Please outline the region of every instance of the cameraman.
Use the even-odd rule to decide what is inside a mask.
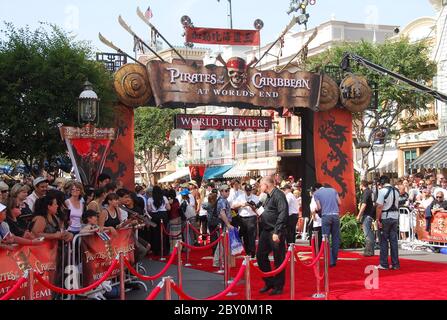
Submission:
[[[256,210],[259,200],[257,196],[251,193],[253,189],[251,185],[245,185],[245,193],[241,195],[233,201],[232,209],[237,210],[240,218],[240,235],[242,238],[245,251],[246,255],[250,255],[253,260],[256,256],[256,244],[257,222],[257,217]]]

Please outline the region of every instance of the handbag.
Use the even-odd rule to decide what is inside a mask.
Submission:
[[[231,251],[231,255],[235,255],[240,254],[243,250],[243,246],[238,232],[236,228],[233,228],[229,230],[230,245]]]

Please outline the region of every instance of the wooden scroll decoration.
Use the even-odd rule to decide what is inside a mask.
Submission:
[[[320,94],[320,98],[319,111],[327,111],[335,107],[338,102],[340,94],[339,89],[337,84],[333,79],[326,75],[324,75]]]
[[[152,91],[149,80],[147,69],[139,64],[126,64],[117,71],[114,78],[114,84],[115,90],[120,101],[125,105],[131,107],[138,107],[146,105],[152,97]]]
[[[366,79],[362,76],[354,75],[351,74],[345,78],[342,82],[340,86],[341,96],[341,101],[344,107],[351,112],[361,112],[365,110],[370,105],[372,96],[372,91],[368,84]]]

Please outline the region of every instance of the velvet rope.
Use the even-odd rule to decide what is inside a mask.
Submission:
[[[325,243],[323,242],[322,241],[322,245],[319,252],[317,257],[314,257],[313,251],[312,254],[313,259],[311,263],[304,263],[299,259],[297,260],[301,262],[302,266],[303,265],[306,267],[311,267],[315,266],[317,262],[319,262],[320,259],[323,255],[324,251],[324,247]]]
[[[164,224],[160,224],[162,225],[162,230],[165,235],[173,238],[176,238],[181,235],[184,231],[186,227],[185,225],[178,234],[170,234],[169,231],[167,231]]]
[[[223,234],[221,234],[217,240],[212,243],[208,244],[210,245],[202,246],[198,247],[187,244],[183,242],[181,242],[183,246],[190,249],[199,251],[203,251],[209,249],[210,249],[216,245],[220,242],[223,236]]]
[[[240,268],[232,283],[223,291],[222,292],[204,299],[197,299],[190,296],[185,293],[173,282],[172,284],[172,288],[179,296],[180,297],[185,300],[218,300],[224,297],[234,289],[237,284],[242,278],[244,275],[246,267],[245,263],[243,263]]]
[[[161,286],[157,286],[147,297],[145,300],[153,300],[157,297],[160,292],[161,292],[162,288]]]
[[[175,247],[170,257],[165,266],[158,274],[151,276],[141,275],[143,274],[138,273],[138,271],[133,268],[129,261],[128,261],[125,257],[124,262],[129,271],[135,276],[141,280],[145,281],[149,281],[157,279],[167,272],[167,271],[174,261],[176,257],[178,251],[178,247]]]
[[[283,262],[282,263],[278,268],[269,272],[265,272],[261,271],[258,267],[257,268],[251,260],[250,262],[253,267],[253,271],[254,270],[263,277],[272,277],[278,274],[284,270],[286,268],[288,261],[290,258],[292,254],[292,252],[290,251],[288,251]]]
[[[21,285],[27,281],[27,278],[25,277],[21,277],[16,283],[7,293],[0,298],[0,301],[10,300],[8,299],[19,289]]]
[[[103,276],[103,277],[87,287],[79,289],[75,289],[71,290],[54,286],[54,285],[47,281],[37,272],[34,273],[38,281],[43,285],[49,289],[53,291],[58,293],[70,295],[73,294],[82,294],[87,292],[97,287],[109,277],[118,264],[120,262],[116,259],[115,259],[112,264],[107,271]]]
[[[191,228],[197,235],[202,236],[206,236],[210,235],[208,236],[214,235],[214,233],[215,233],[221,228],[217,227],[216,228],[216,229],[209,233],[202,233],[198,230],[191,224],[190,225]]]

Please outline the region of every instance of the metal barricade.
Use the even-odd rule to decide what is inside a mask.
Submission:
[[[96,232],[90,232],[86,233],[80,233],[75,236],[68,247],[68,265],[71,269],[68,271],[74,272],[76,277],[76,283],[80,288],[83,283],[82,275],[83,277],[82,266],[82,253],[80,249],[81,248],[82,238],[96,234]],[[112,279],[111,287],[119,286],[123,287],[126,284],[137,284],[142,286],[147,293],[148,290],[147,285],[134,276],[127,270],[124,271],[124,278],[118,275]],[[138,230],[144,227],[144,225],[137,225],[137,226],[121,229],[123,230],[130,229],[134,230],[135,243],[137,244],[138,240]],[[81,297],[85,297],[104,290],[103,288],[97,288],[84,294],[80,294]],[[141,273],[147,273],[144,267],[136,262],[136,270]],[[76,295],[69,295],[67,300],[75,300]],[[124,299],[123,293],[120,292],[121,299]],[[62,286],[62,287],[66,288],[65,281]],[[124,284],[120,281],[124,279]],[[62,279],[65,278],[63,273]],[[107,233],[109,231],[103,231]],[[66,271],[64,267],[64,273]],[[73,289],[72,287],[67,289]]]

